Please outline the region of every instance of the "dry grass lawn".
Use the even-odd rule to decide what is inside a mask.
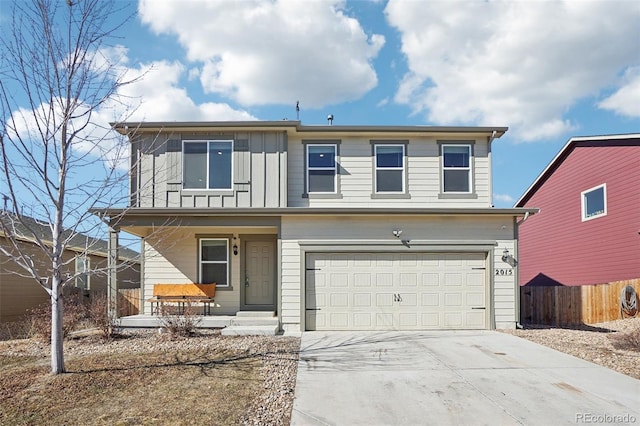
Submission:
[[[38,345],[31,340],[0,343],[0,424],[9,425],[46,424],[51,425],[131,425],[166,424],[177,425],[240,424],[246,421],[249,411],[254,410],[265,390],[265,364],[270,356],[280,354],[291,360],[297,359],[297,339],[277,338],[244,338],[234,339],[211,335],[190,338],[175,342],[162,341],[157,335],[143,338],[130,338],[104,344],[97,340],[67,343],[71,348],[66,360],[67,373],[54,376],[50,374],[46,352],[30,355],[31,350],[20,345]],[[288,423],[288,419],[275,419],[274,423]]]

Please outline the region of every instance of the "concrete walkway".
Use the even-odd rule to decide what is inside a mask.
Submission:
[[[640,424],[640,381],[605,368],[504,333],[487,331],[431,332],[307,332],[302,335],[301,349],[292,419],[292,425],[495,425]]]

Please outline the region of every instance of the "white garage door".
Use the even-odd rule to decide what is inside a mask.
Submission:
[[[313,253],[306,256],[306,330],[410,330],[433,329],[483,329],[487,328],[486,309],[486,254],[482,253]]]

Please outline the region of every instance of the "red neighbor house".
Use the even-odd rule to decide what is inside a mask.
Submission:
[[[572,286],[608,283],[640,278],[640,134],[628,134],[572,138],[568,142],[516,203],[516,207],[537,207],[541,211],[523,222],[519,229],[519,281],[522,286],[544,286],[559,285]]]

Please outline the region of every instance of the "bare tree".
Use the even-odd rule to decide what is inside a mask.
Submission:
[[[119,89],[130,82],[117,60],[119,47],[113,43],[115,34],[131,16],[128,3],[103,0],[35,0],[28,2],[15,2],[10,22],[0,35],[0,161],[2,189],[8,195],[0,222],[1,229],[10,244],[0,250],[21,267],[24,274],[36,280],[50,295],[52,316],[51,343],[51,373],[56,374],[65,372],[62,327],[63,310],[62,289],[78,277],[69,267],[70,261],[62,256],[68,247],[78,245],[78,235],[96,233],[101,222],[87,210],[117,205],[126,199],[128,143],[109,129],[108,122],[122,120],[128,100],[120,98]],[[20,240],[27,234],[47,264],[45,269],[38,265],[34,254],[23,249]],[[33,217],[48,230],[45,235],[24,216]],[[85,239],[83,250],[90,252],[92,239]]]

